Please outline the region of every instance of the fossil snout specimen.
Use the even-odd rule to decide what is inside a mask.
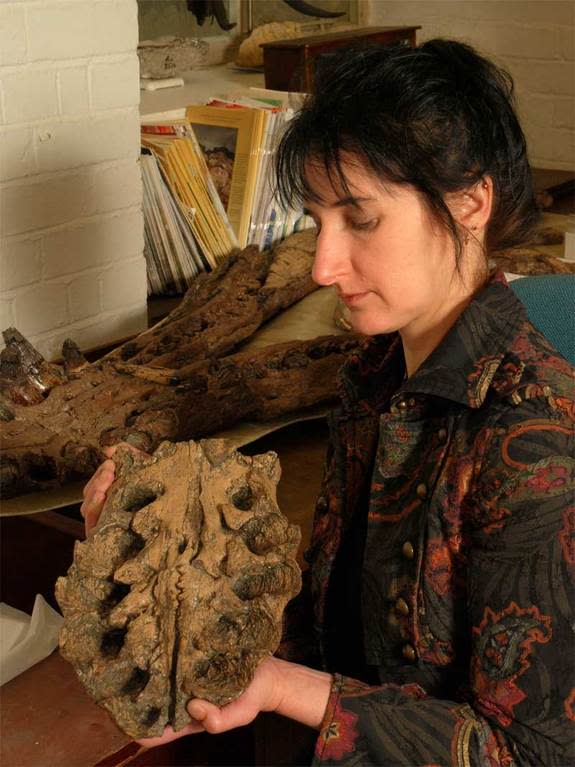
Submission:
[[[106,709],[125,732],[135,738],[160,735],[168,723],[178,730],[190,720],[185,703],[198,696],[221,706],[239,696],[248,685],[260,660],[276,649],[280,639],[282,612],[287,602],[299,591],[301,580],[295,557],[300,537],[299,529],[289,524],[276,505],[276,488],[280,474],[278,458],[273,452],[249,458],[229,449],[223,440],[206,440],[198,442],[162,443],[152,457],[140,457],[120,448],[115,455],[116,477],[97,526],[85,542],[77,543],[73,563],[66,577],[57,580],[56,595],[65,619],[60,638],[61,653],[73,664],[82,683],[95,700]]]

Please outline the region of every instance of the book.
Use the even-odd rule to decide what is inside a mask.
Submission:
[[[235,107],[207,106],[189,106],[185,114],[205,155],[210,172],[217,178],[222,201],[231,225],[237,237],[240,247],[247,246],[261,152],[261,146],[268,114],[266,110],[239,106]]]
[[[293,117],[294,109],[288,105],[287,98],[280,98],[277,93],[263,89],[251,89],[249,97],[243,94],[230,94],[210,99],[206,106],[222,109],[235,110],[239,109],[264,111],[262,136],[259,148],[254,147],[253,154],[258,158],[254,163],[257,167],[255,185],[251,207],[250,220],[246,243],[256,245],[261,249],[267,249],[296,230],[296,224],[303,229],[310,225],[307,218],[302,218],[302,210],[284,209],[275,194],[274,158],[277,145],[288,121]],[[305,95],[301,93],[301,97],[294,102],[300,106]]]
[[[144,187],[145,249],[148,266],[148,288],[151,293],[183,293],[199,272],[213,269],[236,248],[254,244],[260,249],[269,249],[290,234],[314,224],[300,209],[284,209],[275,194],[274,159],[278,142],[294,112],[285,99],[263,89],[246,96],[231,94],[210,99],[206,105],[187,107],[184,119],[166,113],[167,120],[150,119],[142,124],[142,172]]]
[[[144,250],[147,266],[148,294],[177,294],[185,292],[199,272],[209,268],[209,264],[202,256],[193,237],[189,217],[195,213],[191,210],[187,215],[182,209],[181,204],[171,191],[156,157],[148,150],[144,149],[141,158],[142,180],[143,184]]]
[[[163,124],[142,125],[142,145],[152,151],[160,163],[167,183],[179,202],[181,212],[188,221],[196,243],[206,261],[212,269],[233,250],[238,247],[238,239],[231,225],[205,160],[204,156],[193,131],[186,121]]]

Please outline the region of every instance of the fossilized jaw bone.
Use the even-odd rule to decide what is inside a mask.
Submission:
[[[248,685],[260,660],[276,649],[280,639],[282,613],[286,603],[299,591],[301,580],[295,557],[300,537],[299,529],[289,524],[276,505],[276,488],[280,473],[278,458],[273,452],[250,458],[229,450],[223,440],[205,440],[200,442],[162,443],[152,457],[141,458],[120,449],[116,454],[117,476],[97,526],[85,542],[77,543],[73,563],[66,577],[58,580],[55,592],[65,619],[60,638],[61,654],[73,664],[80,679],[97,702],[108,710],[123,731],[135,738],[159,735],[168,723],[178,730],[190,720],[185,705],[191,697],[202,697],[220,706],[239,696]]]

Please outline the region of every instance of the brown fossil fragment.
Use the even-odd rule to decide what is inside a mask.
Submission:
[[[495,252],[489,256],[494,265],[506,272],[525,275],[536,275],[553,273],[558,274],[575,274],[575,265],[532,247],[524,247]]]
[[[283,607],[300,590],[300,574],[295,557],[301,533],[282,516],[275,498],[280,472],[277,456],[272,453],[251,457],[229,450],[222,439],[177,444],[164,442],[151,457],[140,457],[121,449],[116,452],[117,476],[97,526],[85,542],[77,543],[73,562],[67,576],[58,580],[55,592],[65,620],[60,637],[61,653],[71,662],[90,695],[110,713],[120,727],[133,738],[159,735],[168,723],[178,730],[190,720],[185,707],[191,697],[202,697],[220,706],[238,697],[249,684],[259,662],[279,645]]]
[[[196,365],[170,370],[110,362],[95,364],[81,370],[78,377],[56,387],[38,404],[26,407],[9,400],[0,404],[0,431],[2,435],[0,454],[0,489],[4,498],[33,490],[48,489],[71,480],[89,476],[103,459],[101,447],[125,441],[146,452],[151,452],[164,440],[178,441],[203,437],[242,420],[270,420],[336,399],[335,382],[337,370],[360,343],[358,336],[329,336],[306,341],[296,341],[238,353],[219,359],[200,360]]]
[[[325,337],[248,350],[241,345],[268,320],[315,289],[310,275],[315,245],[314,232],[295,233],[270,252],[261,253],[251,247],[233,255],[214,272],[199,276],[178,307],[161,322],[93,363],[86,362],[73,342],[66,342],[63,352],[64,366],[48,363],[14,328],[3,332],[8,347],[0,354],[0,492],[4,498],[35,491],[48,490],[66,482],[88,477],[103,458],[101,447],[124,440],[149,453],[164,440],[177,441],[205,437],[242,420],[269,420],[336,400],[336,371],[361,341],[356,337]]]

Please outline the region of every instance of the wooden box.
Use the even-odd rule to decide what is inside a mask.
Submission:
[[[410,27],[376,27],[355,29],[321,35],[263,43],[265,83],[266,88],[277,90],[301,92],[311,92],[314,73],[314,62],[315,58],[329,51],[361,42],[384,44],[400,42],[411,46],[415,45],[416,30],[421,28],[417,26]]]

